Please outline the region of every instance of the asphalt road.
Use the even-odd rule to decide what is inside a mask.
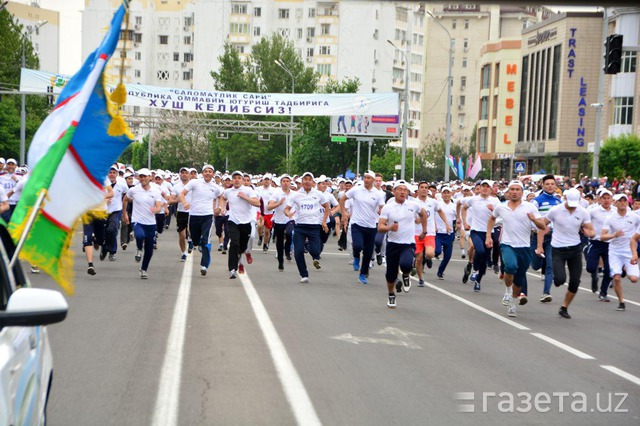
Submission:
[[[615,295],[610,303],[601,303],[591,292],[588,274],[584,273],[582,287],[571,306],[572,320],[561,319],[556,314],[566,287],[552,289],[553,302],[544,305],[536,300],[543,287],[538,273],[529,274],[530,303],[518,310],[518,318],[508,318],[501,302],[503,289],[493,272],[485,278],[479,294],[460,282],[464,262],[456,249],[444,281],[435,279],[435,270],[426,270],[427,286],[399,295],[397,309],[387,309],[383,267],[377,265],[371,272],[368,285],[360,285],[345,253],[337,251],[336,238],[329,239],[318,271],[311,267],[309,284],[300,284],[295,262],[286,263],[284,272],[278,272],[274,246],[267,254],[254,250],[254,261],[240,279],[229,280],[225,255],[214,252],[213,265],[205,278],[199,272],[200,255],[196,250],[185,264],[180,262],[174,226],[163,234],[150,265],[148,280],[140,280],[132,249],[118,253],[116,262],[95,260],[97,276],[88,276],[79,233],[74,237],[76,294],[67,298],[71,307],[66,321],[49,327],[54,356],[54,378],[48,413],[48,425],[286,425],[290,424],[365,425],[486,425],[511,424],[578,425],[640,425],[640,290],[637,285],[624,281],[627,312],[617,312]],[[46,275],[31,275],[34,286],[57,288]]]

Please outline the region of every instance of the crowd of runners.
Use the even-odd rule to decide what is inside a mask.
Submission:
[[[368,170],[358,179],[332,178],[307,172],[300,175],[251,175],[243,171],[221,172],[206,164],[201,170],[183,167],[178,171],[137,169],[117,163],[112,165],[105,180],[105,202],[83,216],[83,247],[89,276],[97,273],[93,252],[102,260],[115,261],[119,251],[133,250],[141,279],[148,279],[153,252],[158,248],[160,235],[174,224],[179,236],[177,257],[184,262],[195,249],[199,254],[201,276],[207,276],[215,249],[227,258],[228,279],[236,279],[253,260],[252,250],[270,251],[274,245],[278,272],[294,260],[301,283],[310,283],[307,257],[315,269],[321,269],[321,255],[331,235],[337,240],[338,250],[348,253],[358,284],[370,283],[369,271],[376,265],[385,268],[384,278],[388,289],[387,307],[396,308],[396,294],[410,291],[413,275],[419,287],[424,287],[426,270],[433,269],[434,279],[443,280],[454,254],[466,260],[461,281],[480,293],[485,276],[494,274],[505,288],[502,302],[511,318],[517,315],[516,306],[526,305],[531,297],[526,275],[530,269],[539,271],[544,283],[538,300],[542,303],[552,302],[551,287],[569,283],[557,315],[571,319],[568,309],[579,287],[584,262],[591,277],[591,288],[601,302],[609,302],[609,291],[612,286],[618,301],[617,311],[625,311],[622,283],[624,277],[635,284],[639,275],[637,261],[640,236],[640,196],[637,183],[629,178],[608,182],[608,178],[565,179],[549,174],[534,182],[530,179],[407,183],[403,180],[385,181],[381,174]],[[28,177],[27,167],[18,167],[15,159],[0,159],[0,212],[7,223]],[[38,273],[37,265],[31,265],[31,272]]]

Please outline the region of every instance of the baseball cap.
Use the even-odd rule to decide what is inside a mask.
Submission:
[[[596,193],[601,197],[606,194],[613,196],[612,192],[606,189],[601,190]]]
[[[242,178],[244,175],[241,171],[235,170],[237,171],[232,172],[231,177],[235,176],[236,175],[240,175]]]
[[[210,170],[214,171],[214,167],[211,165],[208,164],[204,165],[202,170],[204,171],[206,169],[212,169]]]
[[[123,178],[126,179],[129,177],[131,177],[134,175],[130,172],[128,171],[124,173]]]
[[[523,184],[519,181],[518,180],[514,180],[510,182],[509,183],[507,187],[508,188],[510,188],[512,186],[518,186],[522,189],[524,189],[524,188]]]
[[[181,167],[179,170],[179,172],[185,171],[189,172],[189,168],[185,167]]]
[[[4,158],[5,157],[0,157],[0,163],[5,164],[6,162]]]
[[[399,186],[404,186],[408,189],[409,187],[406,181],[404,180],[397,180],[399,181],[395,181],[394,186],[393,188],[395,189]]]
[[[288,180],[292,180],[292,179],[290,175],[285,173],[280,176],[280,181],[285,178],[290,179]]]
[[[137,173],[140,177],[140,175],[145,176],[151,176],[151,173],[149,169],[147,168],[142,168],[137,171]]]
[[[8,160],[7,158],[6,164],[12,163],[17,165],[17,161],[14,159],[13,158],[9,158]]]
[[[312,180],[315,180],[314,175],[310,172],[307,172],[303,173],[301,177],[303,178],[307,176],[310,176]]]
[[[273,177],[272,176],[270,173],[266,173],[263,177],[263,179],[267,179],[272,180]]]
[[[451,188],[448,186],[442,186],[440,190],[440,192],[444,192],[447,191],[451,192]]]
[[[375,178],[375,173],[373,171],[369,170],[367,170],[364,174],[364,176],[368,176],[374,178]]]
[[[577,207],[580,205],[580,201],[581,197],[580,193],[577,189],[573,188],[571,188],[565,192],[565,196],[567,204],[570,207]]]
[[[481,185],[487,184],[487,185],[491,186],[493,185],[493,181],[486,179],[485,179],[481,181],[480,184]]]
[[[613,196],[613,200],[617,202],[618,201],[622,199],[624,199],[628,201],[628,197],[624,194],[617,194]]]

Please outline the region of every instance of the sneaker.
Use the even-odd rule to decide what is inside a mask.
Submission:
[[[418,287],[424,287],[425,285],[425,283],[423,279],[419,279],[418,283]]]
[[[358,258],[354,258],[353,261],[353,267],[354,271],[359,271],[360,267],[360,259]]]
[[[431,258],[427,258],[426,261],[426,266],[430,269],[432,268],[433,264],[433,262]]]
[[[268,244],[264,244],[266,245],[263,245],[263,252],[266,253],[268,252],[269,248]]]
[[[416,276],[417,272],[417,268],[413,267],[410,273],[411,276]]]
[[[369,269],[373,269],[374,267],[374,263],[373,258],[371,261],[370,259],[369,268]]]
[[[594,293],[594,294],[598,292],[598,282],[597,280],[594,282],[592,282],[592,293]]]
[[[146,270],[142,270],[141,268],[140,273],[141,280],[142,279],[148,279],[148,275]]]
[[[493,270],[495,274],[499,274],[500,270],[499,266],[498,264],[494,264],[493,266]]]
[[[40,272],[40,270],[38,266],[32,265],[31,264],[30,269],[31,273],[34,274],[39,274]]]
[[[278,270],[281,272],[285,271],[284,270],[284,268],[283,264],[279,264],[278,266]]]
[[[481,290],[481,286],[479,282],[475,282],[474,285],[474,289],[473,287],[474,292],[480,292]],[[472,278],[472,282],[474,281]]]
[[[386,256],[383,256],[382,259],[382,265],[385,266],[386,266]]]
[[[128,245],[127,243],[123,243],[122,242],[121,247],[123,251],[127,249]]]
[[[401,293],[402,292],[402,288],[403,284],[401,280],[399,280],[396,282],[395,289],[397,293]]]
[[[320,263],[318,259],[314,259],[313,262],[314,267],[317,269],[321,269],[321,267]]]
[[[236,279],[237,277],[236,270],[234,269],[230,271],[229,272],[229,279]]]
[[[472,283],[476,283],[478,278],[478,272],[476,272],[474,271],[470,276],[469,278]]]
[[[461,249],[461,258],[464,259],[466,258],[466,251],[465,249]]]
[[[563,307],[562,306],[558,312],[558,316],[559,316],[563,318],[570,319],[571,317],[571,316],[568,312],[566,308]]]
[[[202,276],[206,276],[207,272],[207,267],[203,266],[202,266],[200,271]]]
[[[243,264],[239,264],[238,267],[238,273],[243,274],[245,273],[245,269]]]
[[[397,296],[389,294],[388,299],[387,306],[390,308],[395,308],[396,306],[396,297]]]
[[[439,273],[441,272],[437,273],[437,276],[438,280],[444,280],[444,277],[443,273]]]
[[[292,254],[289,253],[285,254],[285,257],[287,261],[291,261],[292,259],[291,255]]]
[[[222,255],[227,254],[227,249],[224,245],[221,253],[224,254]]]
[[[307,277],[301,277],[300,282],[301,283],[307,283],[309,282],[309,278]]]
[[[547,303],[552,301],[552,296],[548,294],[543,294],[543,296],[538,300],[543,303]]]
[[[403,285],[402,288],[405,293],[410,291],[411,286],[411,280],[409,276],[404,274],[402,276]]]
[[[104,249],[101,249],[100,251],[99,258],[102,262],[107,256],[107,251]]]
[[[467,267],[466,265],[465,267],[462,279],[462,283],[466,284],[468,280],[472,269],[472,265],[471,263],[467,263]]]
[[[508,308],[507,315],[510,317],[517,317],[516,308],[515,306],[509,306]]]
[[[363,274],[359,274],[359,275],[358,279],[361,284],[368,284],[367,277]]]
[[[502,303],[503,305],[508,306],[509,306],[512,300],[512,296],[510,294],[506,294],[503,296]]]
[[[338,246],[338,250],[340,251],[344,251],[344,248],[342,246]]]
[[[191,241],[189,241],[188,244],[188,254],[191,254],[194,248],[193,242]]]
[[[187,258],[187,255],[186,254],[182,254],[180,260],[181,262],[185,262]]]
[[[142,250],[136,250],[136,253],[134,258],[136,262],[140,262],[142,257]]]
[[[110,253],[108,257],[109,259],[109,261],[116,261],[116,259],[115,254],[111,253]]]
[[[599,301],[602,302],[610,302],[610,301],[607,295],[605,294],[600,293],[599,296]]]
[[[169,229],[169,225],[165,225],[164,227],[165,229]]]
[[[222,252],[223,250],[224,245],[222,244],[220,244],[218,248],[218,252]]]
[[[96,275],[96,272],[94,267],[93,266],[89,266],[87,270],[87,272],[88,274],[94,276],[92,275]]]
[[[620,305],[615,309],[618,311],[624,311],[626,310],[625,303],[623,302],[618,304]]]
[[[251,253],[246,253],[246,257],[247,261],[248,264],[252,264],[253,263],[253,259]]]
[[[376,262],[378,265],[382,265],[382,255],[380,254],[376,254]]]
[[[526,295],[527,294],[521,293],[519,297],[519,305],[525,305],[528,301],[528,299]]]
[[[199,245],[197,247],[198,252],[202,253],[202,247],[203,246]],[[154,248],[155,250],[155,245]]]
[[[263,237],[261,237],[263,236],[259,237],[258,244],[256,245],[261,246],[263,241]]]

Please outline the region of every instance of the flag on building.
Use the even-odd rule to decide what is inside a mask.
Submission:
[[[118,102],[105,89],[103,72],[118,43],[122,22],[128,7],[128,2],[124,0],[113,16],[109,30],[99,47],[89,56],[81,68],[71,79],[60,94],[55,107],[35,134],[28,153],[28,163],[31,173],[9,224],[9,229],[15,241],[20,237],[38,196],[42,189],[47,190],[47,197],[42,208],[38,213],[20,254],[20,258],[38,266],[49,275],[69,294],[73,294],[73,256],[69,249],[74,227],[82,214],[100,204],[104,199],[104,183],[108,170],[132,140],[132,136],[120,114],[119,106],[125,102],[121,92]]]
[[[480,154],[477,154],[476,159],[473,164],[469,172],[469,178],[474,179],[481,170],[482,169],[481,162]]]

